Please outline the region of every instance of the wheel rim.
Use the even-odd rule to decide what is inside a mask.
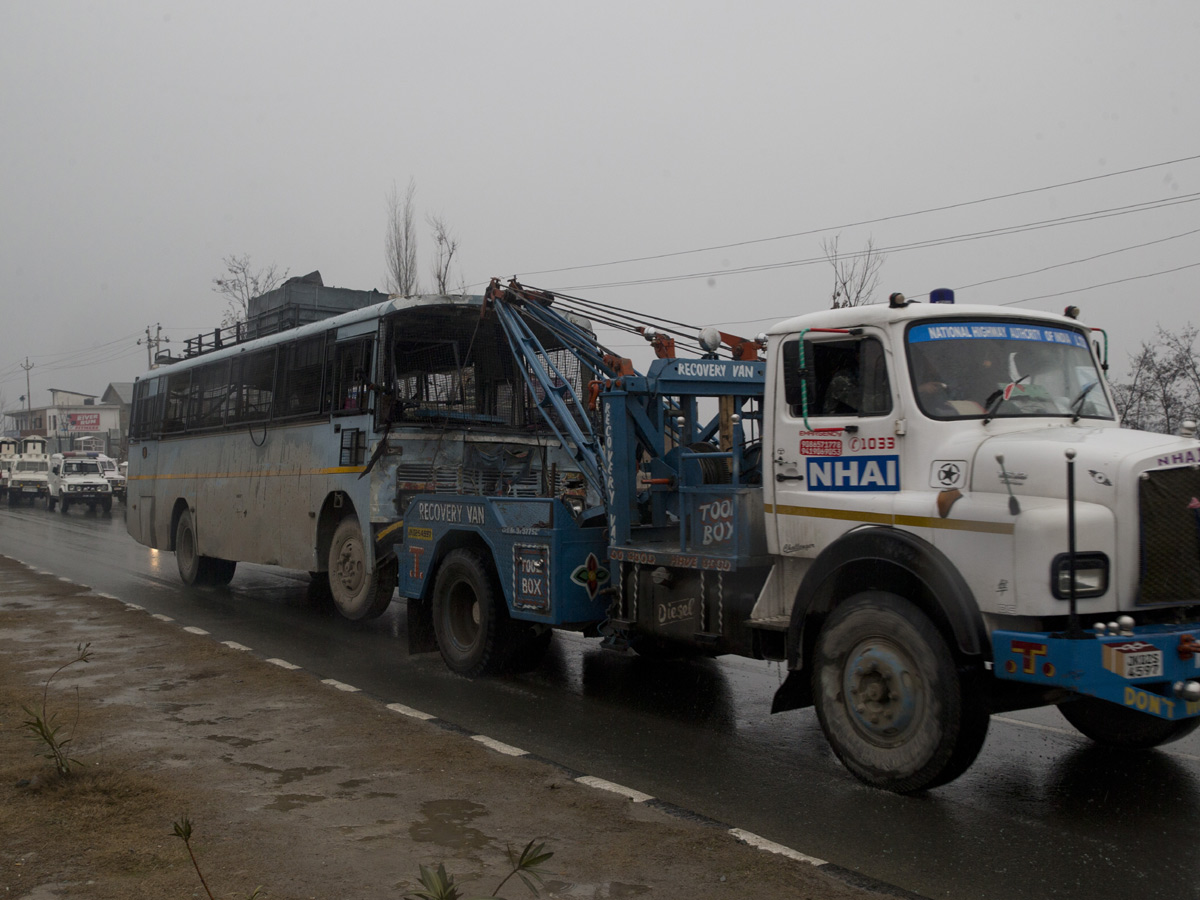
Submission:
[[[449,628],[450,638],[457,647],[466,651],[475,645],[481,632],[481,610],[477,595],[470,585],[463,580],[453,586],[449,593],[446,621]]]
[[[364,557],[361,545],[353,539],[349,539],[343,542],[338,552],[333,574],[341,585],[351,594],[356,594],[362,586],[364,575]]]
[[[885,640],[873,639],[858,644],[847,657],[842,679],[845,706],[853,726],[866,739],[879,746],[893,746],[901,743],[918,718],[922,692],[917,667],[901,648]]]

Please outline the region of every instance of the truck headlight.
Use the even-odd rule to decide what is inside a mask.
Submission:
[[[1077,598],[1088,598],[1101,596],[1107,592],[1109,579],[1109,560],[1105,553],[1098,552],[1076,552],[1075,557],[1074,577],[1075,583],[1075,594]],[[1061,553],[1054,558],[1051,565],[1051,574],[1050,585],[1053,596],[1061,600],[1069,600],[1071,585],[1071,561],[1069,553]]]

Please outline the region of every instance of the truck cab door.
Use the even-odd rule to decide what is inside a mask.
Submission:
[[[768,473],[768,509],[773,514],[777,553],[810,559],[851,528],[865,524],[892,524],[894,498],[899,491],[902,453],[899,400],[894,389],[895,377],[888,358],[886,334],[865,329],[787,338],[781,345],[781,361],[777,376],[771,457]]]

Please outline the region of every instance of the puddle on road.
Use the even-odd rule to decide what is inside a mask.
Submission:
[[[475,828],[469,826],[470,822],[487,813],[487,809],[482,805],[466,800],[450,799],[423,803],[421,809],[426,821],[413,823],[408,830],[413,841],[433,843],[443,847],[458,850],[466,849],[477,850],[486,848],[493,842],[492,838]]]
[[[264,808],[284,812],[323,801],[328,799],[321,795],[291,794],[277,795],[273,803],[267,804]]]
[[[257,744],[270,742],[274,739],[268,738],[259,740],[229,735],[214,735],[210,734],[205,737],[205,739],[229,745],[236,748],[241,749]]]

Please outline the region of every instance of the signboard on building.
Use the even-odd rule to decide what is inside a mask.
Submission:
[[[100,412],[90,412],[86,413],[69,413],[65,415],[67,422],[67,431],[74,433],[92,433],[101,431],[100,418]]]

